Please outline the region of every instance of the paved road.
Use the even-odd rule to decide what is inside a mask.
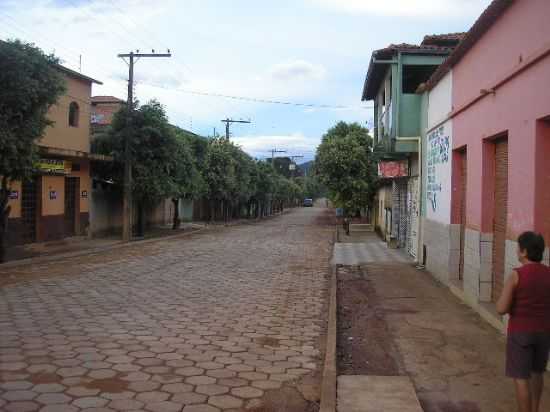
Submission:
[[[253,409],[278,392],[295,386],[319,370],[325,321],[330,228],[321,224],[324,209],[296,209],[289,214],[256,224],[213,229],[185,238],[168,240],[52,263],[0,270],[0,278],[10,276],[16,280],[0,286],[0,410],[57,412],[86,410],[91,412],[128,410],[206,412]]]

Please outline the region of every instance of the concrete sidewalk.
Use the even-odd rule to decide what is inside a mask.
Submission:
[[[399,369],[411,378],[424,412],[516,412],[514,389],[511,380],[504,377],[505,337],[459,300],[446,288],[436,282],[429,272],[417,270],[412,264],[389,260],[395,251],[388,249],[388,255],[376,261],[372,259],[362,263],[363,281],[369,284],[366,299],[369,311],[375,311],[376,317],[385,323],[390,334],[395,353],[390,354],[399,362]],[[384,246],[376,236],[365,237],[363,246],[371,257],[379,255]],[[550,411],[550,391],[546,389],[540,411]]]

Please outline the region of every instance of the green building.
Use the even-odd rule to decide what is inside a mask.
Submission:
[[[375,200],[373,217],[376,230],[391,247],[405,248],[416,259],[418,254],[421,197],[421,139],[424,107],[419,89],[453,50],[463,37],[463,33],[425,36],[420,45],[406,44],[391,45],[386,48],[373,51],[363,89],[362,101],[374,101],[374,147],[379,156],[379,173],[382,183]]]

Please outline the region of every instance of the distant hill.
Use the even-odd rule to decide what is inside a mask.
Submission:
[[[314,161],[310,161],[300,164],[299,167],[303,172],[305,176],[309,175],[310,169],[312,168]]]

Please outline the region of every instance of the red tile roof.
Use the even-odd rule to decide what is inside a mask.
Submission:
[[[413,44],[403,43],[401,44],[391,44],[387,47],[383,49],[375,50],[372,55],[363,89],[362,100],[368,100],[373,99],[377,92],[377,87],[384,75],[385,69],[379,64],[375,64],[375,60],[391,60],[395,54],[400,53],[427,55],[439,55],[448,56],[454,49],[454,45],[445,46],[433,45],[417,45]]]
[[[464,32],[457,32],[459,33],[436,34],[428,35],[424,36],[423,40],[421,45],[437,45],[441,46],[451,44],[457,45],[463,38],[467,34]]]
[[[125,101],[114,96],[92,96],[91,99],[92,104],[95,103],[125,103]]]

